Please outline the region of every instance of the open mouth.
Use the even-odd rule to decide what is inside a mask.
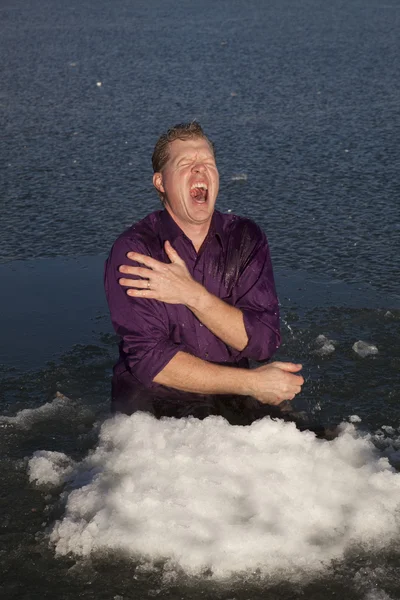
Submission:
[[[190,189],[190,195],[193,200],[197,203],[201,204],[206,202],[208,198],[208,187],[206,183],[202,182],[197,182],[192,185]]]

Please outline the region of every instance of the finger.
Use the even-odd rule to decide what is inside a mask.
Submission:
[[[298,375],[291,375],[289,380],[291,385],[300,386],[300,387],[304,384],[304,380],[302,376]]]
[[[267,398],[260,398],[262,399],[260,401],[264,404],[275,406],[280,404],[282,401],[281,397],[270,395],[269,394]]]
[[[290,395],[288,394],[287,398],[284,399],[286,400],[282,400],[281,404],[283,404],[285,402],[291,402],[291,400],[294,400],[296,396],[294,393]],[[291,405],[290,408],[286,408],[286,411],[282,410],[282,408],[281,407],[282,412],[287,412],[292,409]]]
[[[128,259],[137,262],[146,266],[154,270],[156,270],[165,264],[151,257],[134,252],[128,252],[127,255]]]
[[[288,362],[280,362],[278,361],[270,364],[274,366],[275,367],[279,368],[282,370],[292,372],[296,372],[302,369],[302,365]]]
[[[144,289],[149,289],[149,280],[139,279],[134,280],[130,279],[121,278],[120,280],[119,278],[119,283],[121,286],[133,288]]]
[[[126,265],[121,265],[118,270],[122,273],[132,275],[137,275],[141,277],[148,278],[152,272],[152,269],[150,269],[146,267],[134,267]]]
[[[154,291],[150,289],[151,290],[145,289],[128,289],[126,292],[128,296],[134,297],[152,299],[157,299]]]
[[[169,241],[166,241],[164,247],[166,253],[171,262],[176,263],[182,263],[184,262],[181,258],[177,252],[172,246]]]
[[[272,405],[277,406],[278,406],[283,402],[287,400],[291,400],[291,398],[287,397],[289,395],[278,395],[271,403]]]

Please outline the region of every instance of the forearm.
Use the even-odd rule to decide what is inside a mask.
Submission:
[[[304,382],[303,378],[295,374],[301,369],[301,365],[277,362],[250,370],[218,365],[204,361],[185,352],[178,352],[156,376],[153,380],[156,383],[183,391],[204,394],[233,394],[254,396],[259,401],[266,404],[278,405],[284,400],[291,400],[301,391],[301,387]]]
[[[251,393],[251,385],[250,385],[252,374],[250,370],[218,365],[204,361],[196,357],[184,352],[178,352],[169,362],[156,376],[154,382],[165,386],[184,391],[205,394],[235,394],[246,395]]]
[[[204,287],[199,284],[198,293],[194,294],[188,302],[187,306],[195,315],[212,333],[226,344],[236,350],[241,351],[245,348],[248,343],[248,338],[244,324],[243,317],[241,310],[230,305],[207,291]]]

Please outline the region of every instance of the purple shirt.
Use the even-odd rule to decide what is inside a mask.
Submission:
[[[248,359],[263,361],[269,359],[280,345],[278,300],[276,294],[268,244],[265,235],[254,222],[246,218],[214,211],[208,234],[198,254],[189,239],[174,221],[165,209],[151,214],[125,231],[115,242],[105,266],[105,288],[113,325],[117,334],[121,337],[119,362],[114,366],[113,389],[113,399],[118,401],[118,396],[126,398],[142,389],[156,391],[165,388],[153,382],[154,377],[164,368],[177,352],[183,351],[207,361],[233,366],[248,367]],[[150,256],[161,262],[169,262],[163,246],[167,239],[184,261],[191,275],[211,293],[242,311],[249,344],[240,352],[228,346],[207,329],[185,305],[167,304],[156,300],[130,297],[117,281],[124,275],[117,270],[121,264],[138,265],[126,257],[129,250]]]

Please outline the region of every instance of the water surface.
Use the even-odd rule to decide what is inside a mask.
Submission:
[[[283,343],[278,358],[303,362],[306,385],[295,406],[318,420],[336,423],[359,415],[358,436],[369,435],[383,457],[390,456],[395,468],[399,439],[400,298],[399,283],[399,160],[398,131],[400,79],[399,46],[400,9],[397,2],[370,0],[333,0],[328,5],[318,0],[181,1],[171,0],[97,2],[4,0],[1,7],[0,167],[1,171],[0,302],[0,369],[2,545],[0,550],[2,599],[87,598],[122,600],[136,597],[252,599],[337,598],[384,600],[400,598],[398,537],[382,551],[361,544],[313,576],[303,574],[297,584],[252,572],[217,584],[208,573],[194,581],[181,572],[166,578],[163,565],[148,566],[141,556],[131,559],[111,551],[81,561],[72,556],[57,559],[46,534],[64,513],[59,489],[37,488],[28,481],[27,461],[38,449],[62,453],[79,463],[96,444],[100,425],[108,416],[109,386],[116,345],[102,291],[102,264],[112,242],[125,227],[160,206],[151,184],[151,154],[158,135],[174,122],[198,119],[215,142],[221,177],[219,209],[252,217],[264,228],[270,242],[282,312]],[[352,348],[360,340],[376,345],[379,354],[362,359]],[[335,349],[324,355],[316,339],[323,334]],[[70,400],[53,402],[57,392],[65,394]]]

